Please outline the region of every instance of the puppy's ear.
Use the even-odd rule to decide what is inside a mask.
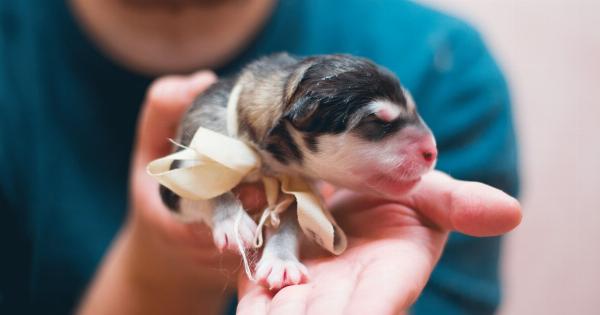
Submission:
[[[318,107],[318,103],[311,100],[310,91],[306,90],[305,77],[307,71],[316,63],[312,60],[308,59],[291,74],[286,82],[284,96],[284,110],[283,117],[289,119],[293,126],[300,129],[316,111]]]
[[[318,108],[318,102],[308,96],[304,96],[292,103],[289,109],[285,114],[284,117],[288,119],[296,129],[303,129],[308,123],[317,110]]]

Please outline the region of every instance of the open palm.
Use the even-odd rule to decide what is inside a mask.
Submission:
[[[310,271],[310,281],[305,284],[286,287],[275,294],[241,276],[238,288],[240,300],[237,314],[382,314],[397,314],[407,309],[416,299],[425,285],[442,251],[449,232],[453,230],[475,236],[486,236],[502,234],[517,226],[521,219],[520,206],[516,200],[496,189],[479,183],[458,181],[440,172],[434,171],[427,175],[413,192],[400,200],[392,201],[340,190],[330,198],[329,205],[348,237],[348,248],[341,256],[331,256],[320,251],[313,246],[303,252],[303,261]]]

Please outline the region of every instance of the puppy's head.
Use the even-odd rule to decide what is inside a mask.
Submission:
[[[334,184],[358,190],[367,190],[389,196],[404,192],[413,187],[424,173],[433,168],[436,161],[437,152],[433,136],[418,114],[412,99],[393,74],[365,59],[344,55],[330,55],[305,59],[289,77],[284,91],[284,113],[280,123],[271,130],[268,139],[273,156],[281,162],[308,176],[323,179]]]

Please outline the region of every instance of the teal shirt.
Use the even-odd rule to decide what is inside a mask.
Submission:
[[[66,314],[73,310],[121,224],[127,209],[127,176],[136,120],[145,91],[152,79],[126,70],[105,57],[84,34],[63,2],[39,0],[0,1],[0,249],[0,313]],[[458,178],[485,182],[514,195],[518,192],[517,158],[507,86],[500,71],[477,32],[464,22],[408,1],[337,1],[308,0],[281,2],[264,28],[248,48],[227,66],[216,70],[219,74],[231,73],[247,62],[264,54],[281,51],[304,55],[343,52],[367,57],[393,71],[412,92],[422,115],[436,136],[440,153],[437,168]],[[500,300],[498,264],[501,243],[499,238],[474,238],[453,234],[427,286],[413,308],[413,314],[492,314]]]

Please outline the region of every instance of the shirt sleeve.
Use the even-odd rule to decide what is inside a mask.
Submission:
[[[19,190],[15,184],[23,179],[18,178],[15,163],[15,143],[19,141],[13,137],[12,128],[16,123],[14,119],[15,112],[19,110],[15,102],[9,102],[7,97],[9,89],[7,80],[3,45],[5,45],[0,33],[0,248],[2,252],[0,260],[0,314],[13,314],[27,312],[23,307],[28,303],[30,279],[30,257],[31,243],[25,229],[25,219],[27,215],[24,209],[20,209],[15,203]],[[4,13],[3,8],[0,3],[0,15]]]
[[[19,306],[26,305],[27,292],[29,281],[29,277],[28,270],[30,261],[26,258],[29,254],[29,243],[26,239],[23,228],[22,213],[16,211],[16,210],[9,200],[10,194],[9,190],[12,180],[7,171],[7,165],[6,152],[8,145],[4,140],[2,126],[0,126],[0,247],[2,250],[2,257],[0,260],[0,314],[19,313]]]
[[[519,185],[517,146],[513,124],[510,98],[506,81],[500,69],[478,33],[467,25],[459,24],[450,31],[444,30],[443,36],[433,36],[433,65],[425,85],[419,88],[422,93],[417,95],[417,103],[428,105],[421,108],[424,119],[428,122],[436,137],[439,151],[439,160],[436,168],[460,179],[478,181],[494,186],[514,196],[518,195]],[[501,239],[497,237],[485,238],[474,238],[453,232],[444,253],[425,290],[413,308],[412,314],[493,314],[500,301],[499,260]]]

